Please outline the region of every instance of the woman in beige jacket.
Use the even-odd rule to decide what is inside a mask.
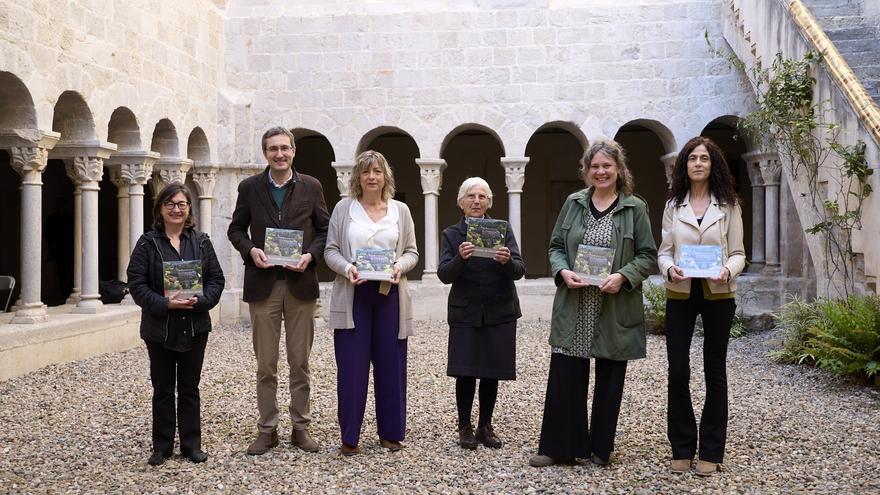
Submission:
[[[668,436],[672,449],[671,472],[682,473],[692,468],[694,456],[699,453],[695,474],[706,476],[716,473],[723,458],[726,439],[728,408],[726,371],[726,357],[730,331],[735,311],[735,279],[743,270],[745,263],[741,211],[732,176],[720,148],[708,138],[696,137],[686,143],[676,159],[672,174],[672,182],[663,216],[661,245],[658,254],[658,265],[666,280],[668,383]],[[697,425],[689,389],[690,368],[689,354],[697,314],[702,316],[704,331],[703,345],[706,398],[699,426],[699,450]],[[683,246],[721,246],[721,267],[717,275],[704,278],[688,278],[680,266]]]

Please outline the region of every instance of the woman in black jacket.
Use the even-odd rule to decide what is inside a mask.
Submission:
[[[500,448],[503,444],[492,428],[491,420],[496,400],[499,380],[513,380],[516,376],[516,321],[521,315],[518,298],[514,281],[524,276],[525,267],[510,225],[505,222],[504,246],[491,258],[474,256],[476,246],[467,240],[468,218],[488,218],[486,212],[492,203],[492,193],[487,182],[479,176],[465,179],[458,192],[458,205],[465,215],[458,223],[445,229],[442,235],[442,249],[437,275],[443,283],[452,284],[448,300],[448,321],[450,328],[448,347],[448,363],[447,374],[456,378],[456,401],[458,412],[458,424],[459,446],[468,449],[476,449],[478,442],[489,448]],[[471,421],[471,410],[475,393],[476,378],[480,378],[478,427],[475,434]]]
[[[147,346],[150,362],[150,376],[154,391],[152,402],[152,434],[153,452],[148,461],[150,465],[161,465],[173,453],[175,426],[175,382],[178,390],[177,422],[182,454],[194,463],[204,462],[208,456],[201,448],[199,381],[208,334],[212,328],[208,311],[217,304],[225,284],[225,279],[210,240],[206,234],[196,231],[194,225],[191,194],[185,186],[171,183],[160,192],[154,203],[153,214],[153,230],[142,235],[133,250],[127,271],[130,292],[134,300],[142,309],[140,334]],[[183,296],[180,290],[166,290],[163,263],[186,260],[201,260],[201,290],[197,295]],[[195,276],[191,268],[187,275]]]

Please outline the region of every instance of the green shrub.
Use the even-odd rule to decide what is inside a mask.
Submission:
[[[655,285],[647,281],[643,282],[643,293],[646,300],[644,307],[645,315],[648,331],[655,334],[661,335],[665,335],[666,331],[666,294],[664,285]]]
[[[855,376],[880,383],[880,297],[854,295],[842,300],[822,299],[807,303],[796,298],[783,306],[776,317],[778,325],[784,329],[784,340],[780,349],[772,354],[776,359],[785,362],[813,365],[833,373]]]

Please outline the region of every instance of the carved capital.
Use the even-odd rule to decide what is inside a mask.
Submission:
[[[336,171],[337,182],[337,186],[340,193],[341,197],[346,197],[350,194],[349,183],[354,165],[354,162],[332,162],[331,165]]]
[[[45,170],[48,162],[48,150],[47,148],[36,145],[34,146],[25,146],[13,147],[10,149],[11,159],[11,165],[16,172],[24,178],[33,173],[40,174]]]
[[[777,186],[780,184],[781,174],[781,165],[779,159],[768,159],[760,162],[760,171],[763,181],[766,186]]]
[[[519,158],[509,157],[502,157],[500,161],[505,171],[505,181],[508,193],[522,193],[522,189],[524,185],[526,167],[529,161],[528,157]]]
[[[152,175],[154,165],[159,158],[160,154],[149,151],[127,151],[112,155],[109,159],[105,160],[105,165],[111,168],[111,177],[117,174],[121,180],[128,180],[126,186],[137,185],[145,185]]]
[[[420,180],[424,195],[430,194],[439,195],[442,185],[442,175],[447,165],[446,161],[442,159],[415,159],[416,163],[420,169]]]
[[[65,161],[67,175],[76,183],[98,182],[102,179],[103,173],[103,159],[96,156],[85,156],[81,155]]]
[[[765,184],[761,172],[761,168],[759,162],[755,162],[747,161],[746,167],[750,181],[751,187],[763,187]]]
[[[163,158],[156,162],[153,168],[153,190],[154,196],[158,195],[164,187],[170,184],[185,184],[187,172],[192,168],[193,161],[189,159],[175,158]]]
[[[664,170],[668,186],[671,187],[672,183],[672,175],[675,164],[678,155],[675,151],[661,156],[660,159],[664,166]]]
[[[777,184],[779,183],[778,175],[781,170],[776,170],[777,178],[775,182],[770,183],[765,179],[763,169],[767,168],[767,164],[771,162],[776,164],[769,166],[771,170],[774,166],[778,169],[780,167],[778,155],[775,151],[753,151],[748,153],[743,154],[741,158],[745,161],[750,180],[752,186],[761,186]]]
[[[198,189],[198,194],[199,198],[212,198],[216,185],[218,174],[218,168],[214,167],[206,167],[202,166],[193,170],[193,181]]]

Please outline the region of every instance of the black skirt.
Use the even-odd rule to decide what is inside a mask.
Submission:
[[[450,327],[448,343],[448,358],[447,375],[457,377],[469,377],[505,380],[516,380],[516,320],[495,325],[485,325],[481,327]]]

